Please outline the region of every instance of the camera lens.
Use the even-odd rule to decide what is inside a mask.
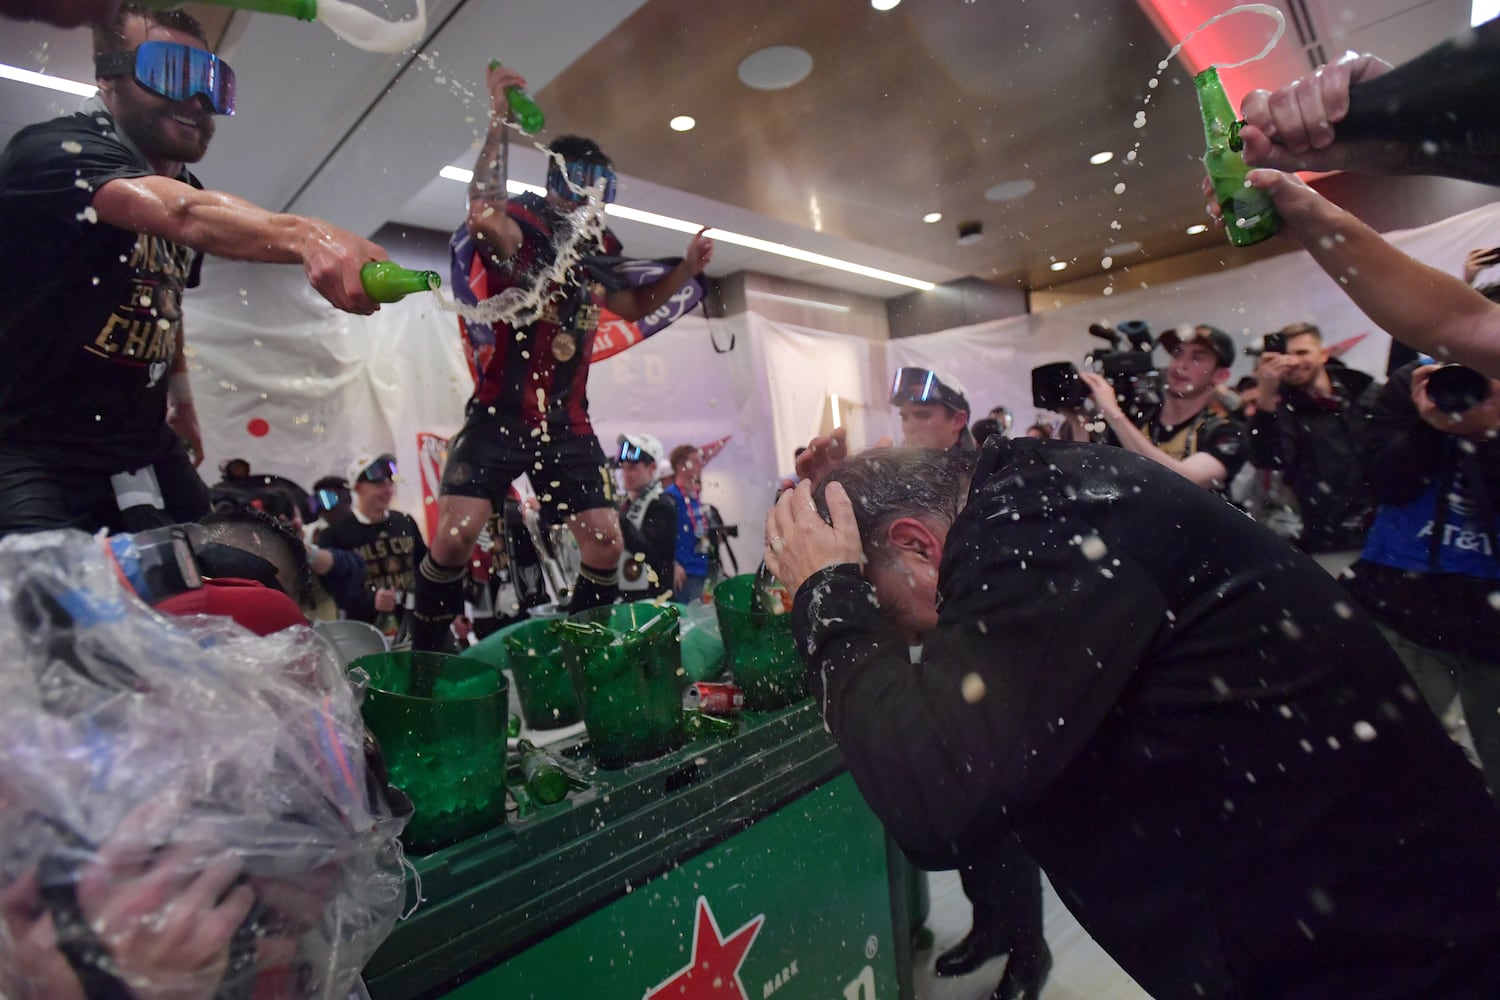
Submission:
[[[1489,380],[1477,371],[1459,364],[1451,364],[1440,367],[1430,375],[1426,388],[1428,397],[1439,410],[1451,414],[1462,413],[1485,401],[1490,393]]]

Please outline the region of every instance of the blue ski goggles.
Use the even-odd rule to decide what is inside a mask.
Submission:
[[[604,181],[603,203],[609,204],[614,202],[616,194],[616,176],[612,168],[607,165],[567,160],[565,173],[554,160],[549,167],[547,177],[547,188],[549,192],[572,202],[581,202],[586,199],[575,192],[575,187],[592,191],[600,180]]]
[[[205,97],[214,112],[223,115],[233,115],[235,102],[235,76],[231,67],[211,52],[182,43],[163,41],[146,41],[135,50],[103,53],[95,58],[96,77],[109,78],[130,75],[145,89],[173,101],[185,101],[200,95]]]
[[[932,370],[913,367],[902,367],[897,370],[893,382],[889,401],[892,406],[899,406],[905,403],[940,404],[956,411],[969,412],[969,403],[962,394],[943,383]]]
[[[618,459],[621,463],[650,463],[654,465],[656,461],[655,457],[645,453],[642,449],[628,441],[621,443]]]

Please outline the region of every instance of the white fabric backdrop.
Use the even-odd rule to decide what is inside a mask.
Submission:
[[[1296,320],[1317,321],[1330,344],[1364,333],[1370,334],[1344,357],[1351,366],[1381,374],[1389,341],[1302,252],[1228,271],[1146,290],[1134,286],[1128,272],[1117,275],[1116,294],[1085,305],[885,342],[783,326],[750,313],[711,323],[721,346],[736,338],[732,352],[714,353],[707,320],[693,316],[594,369],[589,392],[596,427],[608,451],[622,430],[651,432],[668,448],[683,442],[703,444],[732,432],[733,441],[705,472],[705,496],[749,536],[735,548],[743,561],[753,559],[760,526],[779,477],[790,470],[792,450],[826,425],[830,392],[849,402],[843,413],[856,443],[900,433],[886,400],[889,376],[897,365],[920,365],[950,372],[964,382],[979,417],[996,403],[1011,406],[1020,429],[1032,421],[1028,371],[1037,364],[1079,357],[1103,342],[1086,335],[1089,323],[1145,319],[1157,334],[1175,324],[1208,322],[1228,330],[1240,345]],[[432,296],[415,296],[366,319],[337,313],[307,288],[299,269],[212,261],[187,305],[187,341],[209,462],[203,471],[211,483],[216,465],[229,457],[247,457],[256,472],[285,475],[306,486],[321,475],[342,473],[355,454],[393,451],[408,474],[397,504],[416,515],[423,501],[416,485],[417,433],[451,434],[458,428],[471,383],[459,349],[456,321]],[[1391,235],[1394,243],[1417,258],[1456,275],[1469,249],[1500,244],[1500,205],[1491,205],[1424,228]],[[248,423],[258,417],[269,429],[261,438],[249,434]],[[1239,358],[1234,375],[1250,371],[1250,358]]]

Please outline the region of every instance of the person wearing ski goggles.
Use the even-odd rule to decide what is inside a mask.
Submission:
[[[952,448],[974,450],[973,439],[967,427],[970,407],[966,392],[956,379],[925,368],[903,367],[898,369],[893,380],[889,403],[899,408],[904,445],[908,447],[924,447],[945,450]]]
[[[0,376],[0,534],[61,528],[122,530],[197,519],[209,511],[209,492],[195,470],[204,453],[184,352],[182,302],[196,284],[205,253],[250,262],[302,263],[308,282],[336,308],[365,315],[377,308],[360,281],[363,264],[387,258],[380,246],[320,220],[268,211],[230,194],[206,190],[189,169],[207,153],[217,117],[235,111],[236,79],[231,68],[211,52],[201,25],[185,12],[127,3],[93,31],[97,92],[79,112],[21,128],[0,153],[0,258],[8,262],[0,276],[0,355],[7,359]]]

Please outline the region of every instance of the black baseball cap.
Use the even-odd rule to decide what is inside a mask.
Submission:
[[[1158,342],[1169,354],[1174,351],[1185,341],[1202,343],[1210,347],[1217,359],[1220,367],[1228,368],[1233,365],[1235,358],[1235,349],[1233,341],[1225,331],[1207,324],[1199,324],[1191,328],[1192,334],[1184,339],[1180,331],[1190,328],[1184,327],[1170,329],[1161,334]]]

